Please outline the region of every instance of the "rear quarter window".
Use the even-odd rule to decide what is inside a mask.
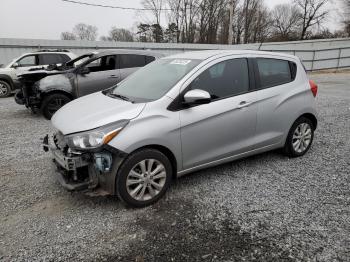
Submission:
[[[62,63],[65,63],[71,60],[71,59],[68,55],[64,54],[60,54],[61,59]]]
[[[292,62],[285,60],[265,58],[256,58],[258,71],[260,79],[260,88],[262,89],[276,86],[286,84],[291,82],[295,80],[296,74],[296,64]]]
[[[133,68],[142,67],[146,65],[146,59],[144,55],[125,54],[121,54],[123,55],[120,55],[120,69],[129,68]]]
[[[155,57],[151,56],[145,56],[146,64],[146,65],[154,61],[155,61]]]

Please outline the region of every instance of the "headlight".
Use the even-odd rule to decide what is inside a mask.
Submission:
[[[93,130],[80,133],[73,134],[66,137],[69,147],[75,149],[95,149],[100,147],[105,144],[107,144],[115,137],[120,133],[123,128],[127,125],[129,121],[123,120],[124,121],[119,121],[115,123],[98,128]]]

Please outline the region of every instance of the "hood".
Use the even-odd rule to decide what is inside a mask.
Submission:
[[[2,67],[1,69],[0,67],[0,74],[3,73],[7,73],[11,71],[11,68]]]
[[[50,75],[48,75],[40,80],[38,83],[40,90],[44,90],[45,91],[48,87],[57,86],[71,86],[71,83],[69,78],[69,74],[65,74],[59,73],[53,74],[53,73]]]
[[[19,74],[18,76],[21,82],[34,82],[50,77],[60,74],[64,74],[64,72],[60,71],[53,71],[41,70],[37,70],[37,71],[22,73],[24,74]]]
[[[55,113],[52,119],[53,126],[65,135],[94,129],[120,120],[130,120],[136,118],[141,113],[145,106],[145,103],[134,104],[127,101],[117,99],[106,96],[101,91],[75,100],[67,104]]]

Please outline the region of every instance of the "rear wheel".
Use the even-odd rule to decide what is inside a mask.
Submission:
[[[285,154],[291,157],[297,157],[302,156],[307,153],[310,148],[313,141],[314,135],[314,129],[315,129],[311,120],[305,117],[301,117],[294,123],[289,132],[284,149]]]
[[[70,102],[71,100],[69,97],[63,94],[52,94],[45,97],[42,103],[41,109],[42,113],[46,119],[50,120],[56,111],[58,110],[66,104]]]
[[[0,80],[0,98],[8,97],[11,93],[11,88],[10,86],[6,81]]]
[[[152,204],[156,202],[164,195],[171,183],[172,175],[172,167],[170,161],[164,154],[157,150],[151,149],[144,149],[129,156],[122,165],[119,170],[116,183],[117,193],[120,199],[127,205],[135,207],[144,207]]]

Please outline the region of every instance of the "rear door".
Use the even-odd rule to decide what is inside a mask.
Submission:
[[[256,78],[258,83],[257,88],[257,99],[258,111],[257,118],[256,141],[258,147],[263,147],[270,146],[281,143],[283,138],[295,119],[293,119],[299,110],[298,105],[303,105],[305,101],[303,93],[305,89],[302,84],[296,80],[297,71],[297,67],[295,63],[287,60],[274,58],[257,57],[255,60],[255,68]]]
[[[79,97],[89,94],[107,89],[117,84],[120,80],[120,74],[119,70],[117,66],[117,55],[107,55],[94,60],[84,66],[89,69],[89,73],[85,74],[77,73],[77,93]]]

